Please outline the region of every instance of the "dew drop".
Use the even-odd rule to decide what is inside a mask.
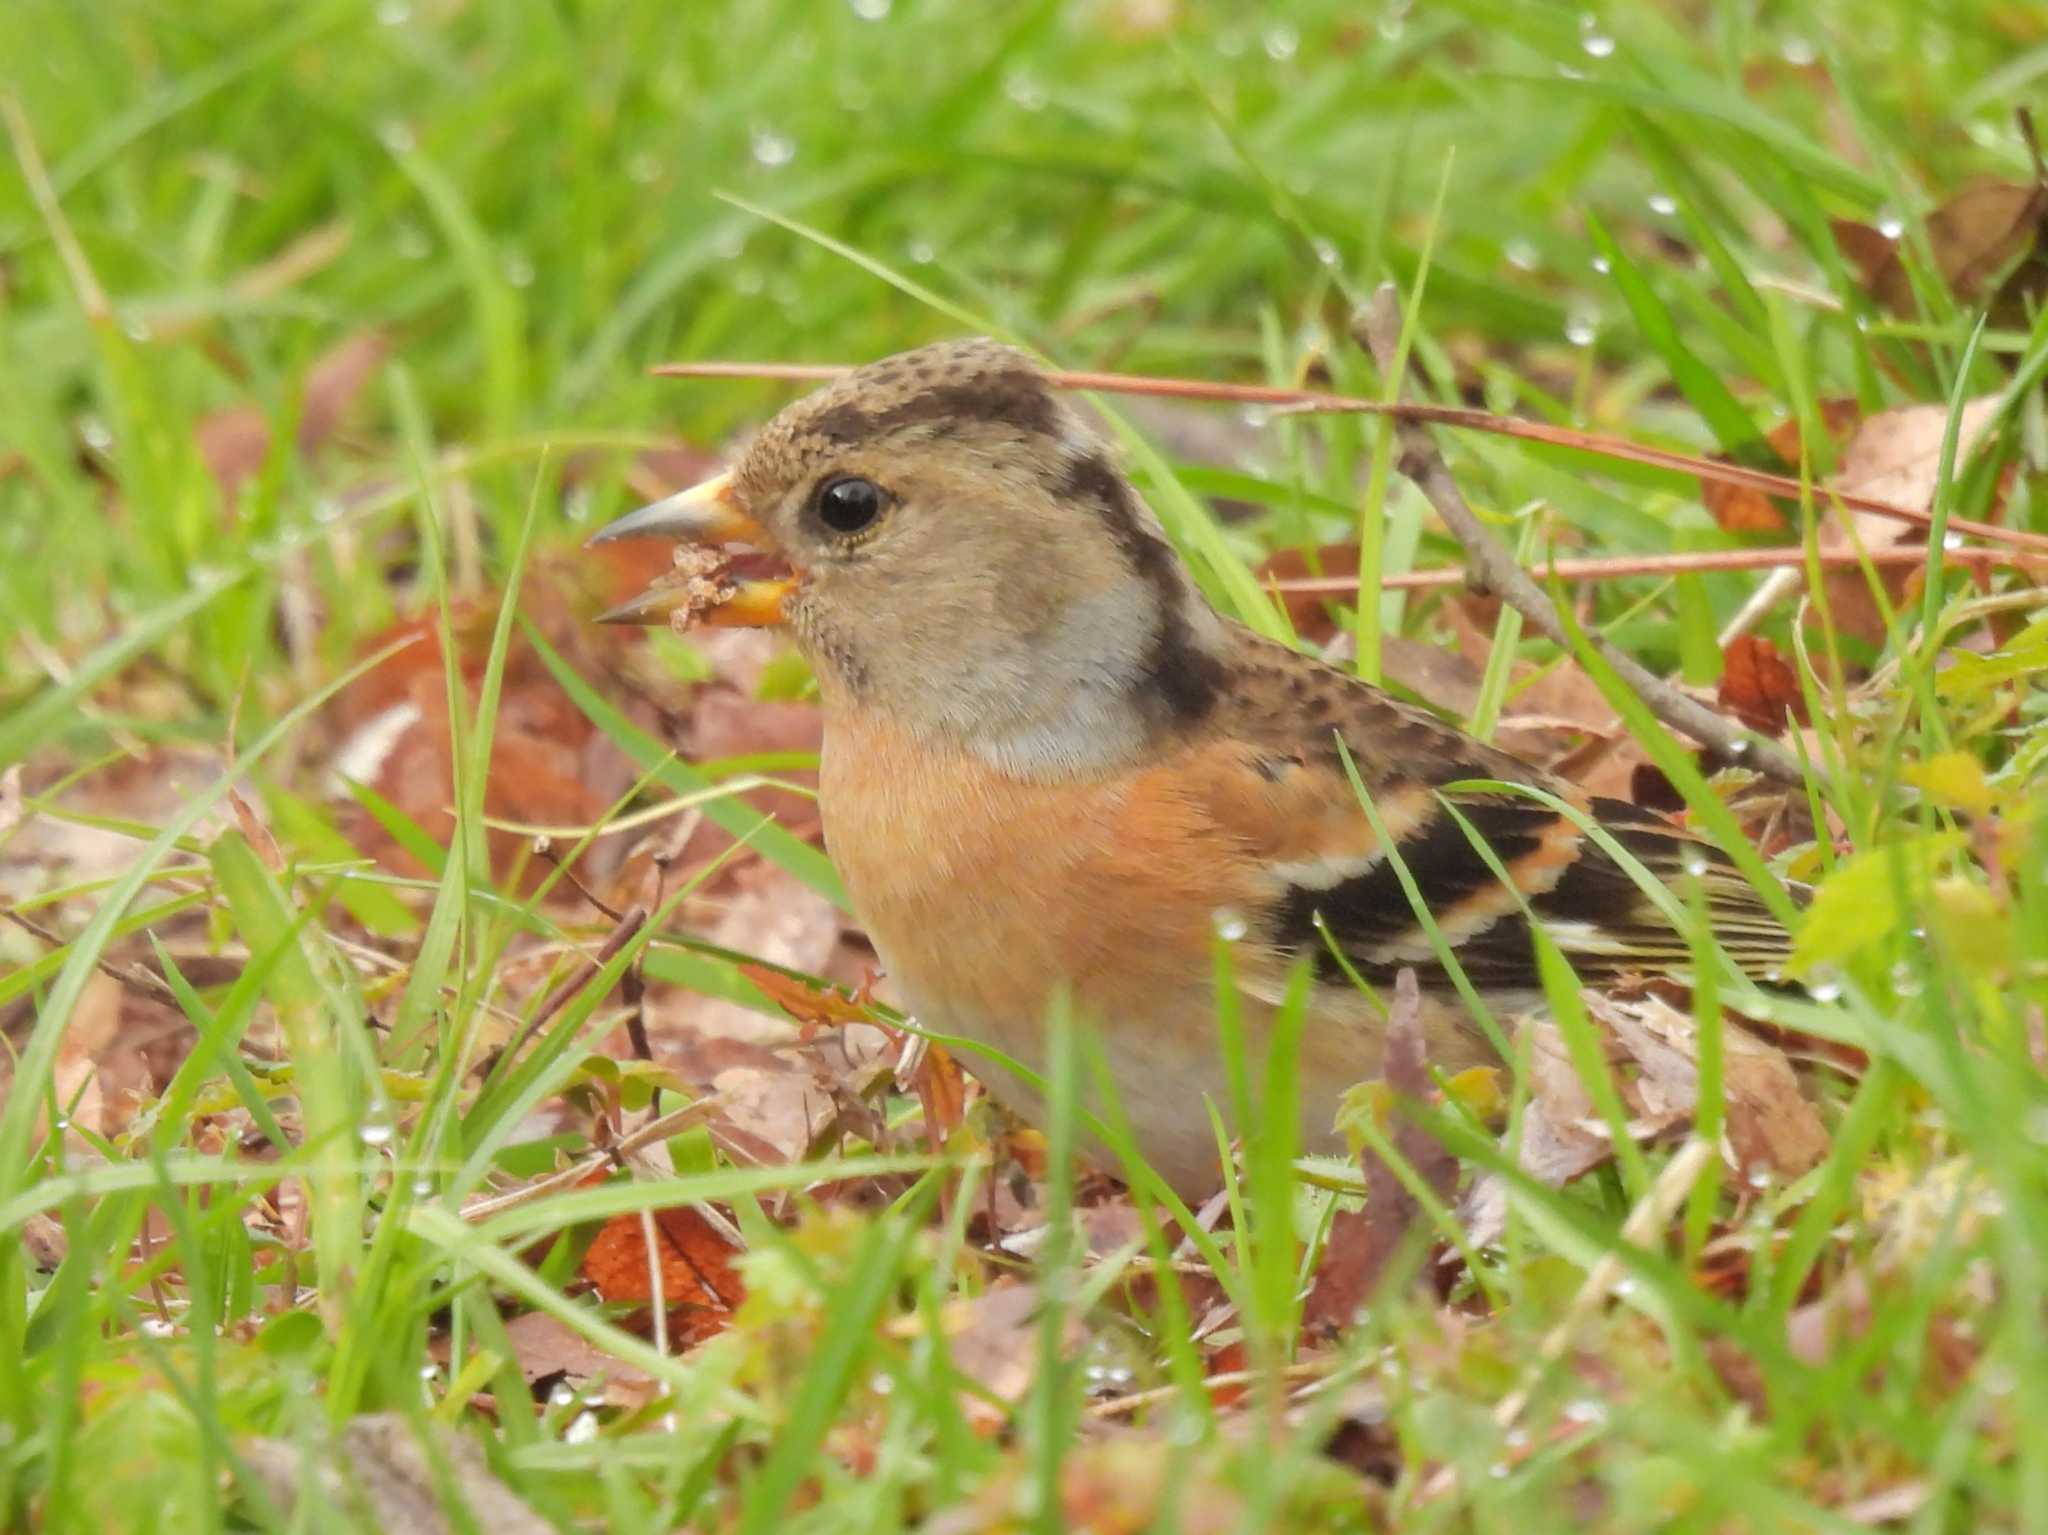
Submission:
[[[1612,36],[1598,31],[1591,31],[1584,34],[1581,39],[1581,47],[1588,56],[1598,59],[1605,59],[1612,56],[1616,50],[1616,41]]]
[[[1637,1281],[1632,1278],[1624,1277],[1614,1284],[1612,1293],[1619,1299],[1628,1299],[1636,1294],[1639,1287]]]
[[[1814,1001],[1825,1004],[1838,1001],[1844,993],[1840,982],[1817,980],[1808,987],[1809,994]]]
[[[1669,194],[1659,192],[1651,195],[1648,199],[1648,207],[1653,214],[1664,217],[1674,216],[1678,210],[1678,201]]]
[[[1818,55],[1811,40],[1799,35],[1790,35],[1783,39],[1780,45],[1780,57],[1788,64],[1796,68],[1804,68],[1814,64]]]
[[[1377,23],[1377,29],[1381,38],[1388,42],[1396,42],[1404,35],[1409,6],[1405,4],[1390,4],[1382,13]]]
[[[1728,755],[1738,759],[1747,756],[1751,750],[1751,743],[1746,739],[1738,738],[1728,744],[1726,750]]]
[[[67,1117],[60,1117],[53,1123],[53,1129],[60,1134],[68,1132],[72,1126],[72,1121]]]
[[[775,169],[789,164],[795,157],[796,147],[792,139],[767,128],[755,129],[751,137],[751,153],[756,162],[766,168]]]
[[[1005,76],[1003,89],[1010,101],[1022,110],[1028,112],[1037,112],[1046,106],[1048,98],[1046,88],[1036,76],[1023,69],[1013,69]]]
[[[1212,914],[1212,923],[1217,936],[1227,942],[1236,942],[1242,940],[1250,929],[1244,913],[1233,907],[1217,907]]]
[[[1611,263],[1606,256],[1596,256],[1591,263],[1593,271],[1601,275],[1608,275],[1611,271]]]
[[[1686,874],[1696,877],[1701,877],[1709,873],[1710,863],[1704,856],[1696,852],[1689,852],[1683,861],[1683,869]]]
[[[1336,244],[1328,239],[1319,237],[1312,241],[1312,249],[1318,262],[1326,267],[1335,268],[1341,263],[1341,254]]]
[[[172,1337],[176,1331],[175,1324],[161,1317],[151,1316],[140,1320],[139,1330],[143,1336],[160,1339]]]
[[[913,264],[927,265],[935,261],[936,253],[934,247],[927,241],[918,239],[910,242],[906,249],[906,255]]]
[[[1607,1419],[1608,1411],[1606,1404],[1598,1399],[1580,1398],[1567,1403],[1563,1409],[1563,1416],[1572,1423],[1583,1425],[1594,1425],[1602,1423]]]
[[[123,322],[123,332],[131,341],[146,342],[152,339],[153,333],[148,321],[138,316],[131,316]]]
[[[849,0],[850,7],[856,17],[864,21],[877,22],[887,19],[892,7],[892,0]]]
[[[1749,1172],[1745,1181],[1751,1189],[1760,1192],[1768,1191],[1773,1185],[1774,1177],[1770,1167],[1759,1165]]]
[[[600,1431],[600,1424],[596,1414],[584,1410],[572,1420],[564,1432],[564,1442],[571,1444],[586,1444],[596,1440]]]
[[[1599,328],[1597,319],[1585,313],[1575,313],[1567,317],[1564,329],[1566,341],[1575,346],[1584,347],[1592,345],[1597,338]]]
[[[411,1191],[415,1196],[425,1198],[433,1195],[436,1187],[434,1180],[429,1176],[422,1175],[415,1178],[410,1185]]]
[[[550,1405],[557,1408],[565,1408],[575,1405],[578,1399],[576,1389],[564,1381],[557,1383],[550,1391],[548,1399]]]
[[[1949,532],[1944,535],[1943,542],[1943,549],[1950,551],[1958,550],[1964,547],[1964,539],[1959,533]]]
[[[395,1125],[383,1109],[372,1109],[370,1117],[365,1118],[358,1128],[358,1137],[366,1147],[381,1148],[391,1143],[396,1133]]]
[[[1905,233],[1905,221],[1897,213],[1887,210],[1879,214],[1874,226],[1886,240],[1897,241]]]
[[[1534,245],[1525,239],[1518,238],[1509,241],[1503,248],[1504,258],[1512,268],[1525,272],[1534,272],[1540,263],[1540,254]]]
[[[1294,58],[1299,48],[1299,33],[1294,27],[1286,25],[1275,25],[1267,29],[1262,36],[1262,44],[1267,57],[1276,62],[1285,62]]]
[[[421,1380],[430,1382],[436,1379],[440,1374],[440,1366],[436,1363],[430,1362],[421,1366],[418,1373]]]

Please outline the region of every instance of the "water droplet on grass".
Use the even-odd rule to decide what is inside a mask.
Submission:
[[[1875,223],[1875,228],[1887,240],[1896,241],[1901,238],[1905,230],[1905,221],[1898,213],[1887,210],[1880,213]]]
[[[1212,922],[1216,935],[1227,942],[1236,942],[1242,940],[1250,930],[1244,913],[1235,908],[1226,906],[1217,908],[1212,914]]]
[[[381,0],[375,11],[377,22],[388,27],[402,26],[412,18],[412,6],[405,0]]]
[[[1601,275],[1607,275],[1611,273],[1611,263],[1606,256],[1597,256],[1592,259],[1591,264],[1593,271]]]
[[[1503,248],[1503,255],[1509,265],[1520,271],[1533,272],[1539,267],[1540,254],[1534,245],[1526,240],[1517,238],[1509,241]]]
[[[1564,329],[1566,341],[1575,346],[1584,347],[1592,345],[1597,338],[1599,326],[1597,318],[1582,312],[1568,316]]]
[[[1595,30],[1587,32],[1581,37],[1581,47],[1588,56],[1598,59],[1610,58],[1616,52],[1616,40],[1608,34]]]
[[[1675,197],[1662,192],[1651,195],[1648,199],[1648,207],[1653,214],[1664,217],[1674,216],[1678,211],[1678,203]]]
[[[396,1128],[386,1111],[377,1108],[358,1127],[358,1137],[365,1146],[375,1149],[387,1146],[395,1138]]]
[[[141,1319],[138,1328],[139,1332],[146,1337],[161,1339],[174,1336],[177,1330],[175,1324],[163,1318],[152,1316]]]
[[[1813,43],[1802,35],[1788,35],[1780,44],[1780,56],[1788,64],[1796,68],[1803,68],[1811,65],[1816,61],[1817,53]]]
[[[1334,242],[1324,238],[1317,238],[1312,243],[1313,252],[1319,263],[1326,267],[1336,268],[1341,263],[1341,253]]]
[[[796,147],[792,139],[770,129],[762,128],[754,131],[751,137],[751,153],[756,162],[766,168],[775,169],[789,164],[795,157]]]
[[[1268,28],[1263,35],[1262,44],[1267,56],[1275,62],[1285,62],[1292,59],[1298,51],[1300,39],[1298,31],[1291,26],[1277,25]]]
[[[584,1444],[592,1442],[598,1437],[601,1425],[595,1413],[585,1411],[578,1414],[565,1429],[563,1436],[565,1442],[571,1444]]]
[[[907,257],[913,264],[922,265],[929,264],[935,260],[935,249],[929,242],[920,239],[911,241],[906,250]]]
[[[1007,97],[1023,111],[1035,112],[1045,108],[1048,98],[1046,88],[1040,80],[1029,72],[1021,69],[1014,69],[1005,76],[1004,90]]]
[[[850,7],[856,17],[864,21],[877,22],[887,18],[892,8],[892,0],[849,0]]]
[[[1581,1425],[1595,1425],[1605,1422],[1608,1412],[1606,1404],[1594,1398],[1580,1398],[1567,1403],[1563,1409],[1563,1416],[1570,1422]]]

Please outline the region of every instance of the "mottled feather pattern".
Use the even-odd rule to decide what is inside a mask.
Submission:
[[[1541,1000],[1531,921],[1541,925],[1590,985],[1687,968],[1690,947],[1640,886],[1559,803],[1592,820],[1683,903],[1695,881],[1730,956],[1764,974],[1786,956],[1787,936],[1722,854],[1649,811],[1597,798],[1349,675],[1226,621],[1205,602],[1161,526],[1096,435],[1021,353],[983,340],[924,348],[857,371],[794,405],[763,428],[732,470],[739,498],[797,574],[782,613],[816,671],[827,723],[819,793],[829,848],[892,979],[919,1020],[1043,1071],[1046,1011],[1063,995],[1093,1027],[1147,1159],[1187,1194],[1213,1188],[1217,1163],[1208,1107],[1231,1101],[1212,992],[1218,935],[1229,938],[1246,1046],[1262,1053],[1290,977],[1308,962],[1314,987],[1300,1044],[1303,1144],[1328,1149],[1341,1092],[1378,1070],[1385,1012],[1352,979],[1384,992],[1404,965],[1421,976],[1431,1062],[1450,1071],[1488,1059],[1490,1047],[1450,985],[1404,883],[1404,872],[1465,975],[1501,1009]],[[871,480],[889,511],[856,539],[836,537],[814,512],[820,490],[842,475]],[[969,1059],[992,1090],[1029,1116],[1037,1101],[1027,1085],[990,1059]],[[1474,780],[1529,787],[1554,801],[1501,789],[1452,788]]]

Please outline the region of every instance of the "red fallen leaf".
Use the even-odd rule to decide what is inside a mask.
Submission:
[[[1248,1369],[1248,1355],[1242,1339],[1227,1344],[1208,1358],[1208,1374],[1212,1379],[1217,1376],[1239,1374]],[[1218,1408],[1233,1406],[1246,1395],[1248,1388],[1245,1382],[1211,1383],[1208,1389],[1212,1404]]]
[[[1420,1213],[1420,1205],[1388,1164],[1368,1148],[1362,1157],[1367,1193],[1364,1211],[1341,1211],[1333,1218],[1322,1261],[1302,1308],[1303,1330],[1333,1333],[1348,1327],[1378,1284]],[[1383,1051],[1382,1080],[1395,1099],[1427,1104],[1435,1092],[1428,1070],[1419,988],[1413,971],[1405,968],[1397,974]],[[1404,1117],[1393,1132],[1393,1148],[1440,1199],[1448,1202],[1457,1177],[1457,1162],[1431,1132]]]
[[[1804,724],[1808,716],[1796,673],[1771,641],[1759,636],[1743,635],[1731,642],[1724,652],[1724,668],[1716,696],[1721,706],[1758,731],[1774,735],[1783,732],[1788,714]]]
[[[1316,576],[1356,575],[1359,562],[1359,544],[1351,542],[1326,545],[1311,551],[1291,547],[1276,550],[1254,569],[1262,583]],[[1311,593],[1285,592],[1278,595],[1297,634],[1307,642],[1320,645],[1337,635],[1338,626],[1329,613],[1332,598]]]
[[[766,997],[807,1028],[836,1028],[848,1023],[872,1021],[864,1004],[832,987],[818,988],[761,965],[742,964],[736,967],[739,973]]]
[[[1789,525],[1775,498],[1753,488],[1703,480],[1701,484],[1702,503],[1724,530],[1736,533],[1783,533]],[[1838,452],[1846,446],[1862,418],[1860,404],[1853,398],[1828,398],[1819,402],[1820,425]],[[1778,424],[1764,437],[1789,473],[1797,473],[1802,447],[1800,420],[1796,416]]]
[[[699,1210],[692,1207],[674,1207],[651,1212],[664,1304],[669,1308],[672,1339],[683,1348],[723,1331],[745,1296],[745,1284],[732,1266],[736,1251]],[[653,1302],[653,1266],[647,1246],[647,1223],[639,1213],[629,1212],[609,1218],[582,1259],[581,1272],[606,1302]]]
[[[915,1091],[922,1107],[927,1136],[933,1150],[937,1151],[965,1118],[966,1084],[961,1070],[945,1048],[935,1042],[928,1042],[914,1079]]]

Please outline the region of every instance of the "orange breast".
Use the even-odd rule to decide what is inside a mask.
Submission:
[[[828,843],[862,920],[908,996],[941,1027],[999,1035],[991,1043],[1034,1033],[1062,981],[1083,1010],[1109,1029],[1159,1018],[1196,1000],[1201,1021],[1210,1017],[1208,950],[1219,904],[1254,900],[1256,873],[1249,849],[1167,773],[1155,769],[1080,783],[1036,783],[1009,778],[964,752],[932,750],[882,721],[838,717],[829,729],[819,785]]]

